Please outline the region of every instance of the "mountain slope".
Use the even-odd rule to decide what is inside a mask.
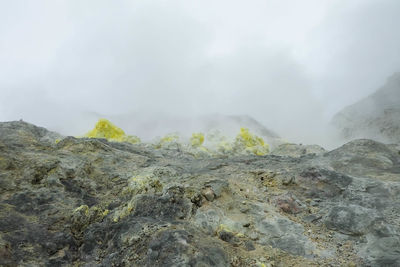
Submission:
[[[361,138],[369,138],[384,142],[393,143],[400,143],[400,73],[396,73],[389,78],[384,86],[369,96],[352,105],[345,108],[333,117],[332,123],[340,130],[342,136],[348,139]]]
[[[235,136],[242,126],[254,131],[258,135],[266,139],[267,143],[272,143],[280,137],[271,130],[268,129],[252,117],[244,115],[231,115],[211,114],[194,117],[175,116],[164,114],[151,114],[147,115],[132,113],[129,114],[106,116],[108,118],[125,129],[129,133],[137,135],[146,140],[145,136],[150,136],[153,138],[156,136],[161,136],[173,132],[178,132],[184,135],[190,136],[194,132],[202,132],[206,133],[213,130],[220,130],[223,134]]]

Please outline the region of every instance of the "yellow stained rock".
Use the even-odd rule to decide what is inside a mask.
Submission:
[[[155,144],[155,148],[158,149],[166,147],[169,145],[174,143],[178,143],[179,139],[179,135],[175,133],[171,133],[169,134],[168,134],[163,137]]]
[[[191,138],[190,139],[191,145],[194,147],[200,147],[204,142],[204,134],[202,133],[193,133]]]
[[[140,141],[139,137],[134,136],[126,135],[124,131],[106,119],[100,119],[96,124],[94,129],[88,132],[85,136],[85,137],[94,138],[105,138],[110,141],[124,142],[135,143],[139,143]]]
[[[269,151],[269,145],[265,143],[263,139],[251,133],[250,133],[249,129],[245,128],[241,128],[239,133],[236,138],[235,143],[236,149],[242,149],[249,152],[260,156],[265,155],[270,152]]]

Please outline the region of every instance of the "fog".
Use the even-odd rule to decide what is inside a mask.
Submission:
[[[0,0],[0,121],[17,120],[21,119],[65,134],[81,135],[91,128],[97,117],[125,117],[127,123],[168,118],[195,118],[210,114],[249,115],[286,139],[297,142],[328,144],[331,137],[330,118],[340,109],[370,94],[380,87],[391,74],[400,70],[400,15],[400,0],[317,0],[191,1],[72,1],[17,1]],[[158,131],[150,131],[148,135],[156,135]]]

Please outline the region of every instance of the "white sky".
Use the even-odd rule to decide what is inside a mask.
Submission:
[[[152,0],[132,1],[73,0],[63,1],[52,0],[44,1],[0,0],[0,121],[22,119],[50,128],[64,120],[77,119],[82,112],[95,112],[106,114],[137,112],[147,113],[158,112],[189,116],[216,112],[227,114],[249,114],[279,133],[289,135],[295,130],[305,136],[326,123],[335,112],[369,94],[381,86],[392,73],[400,70],[400,0],[312,0],[186,1],[156,1]]]

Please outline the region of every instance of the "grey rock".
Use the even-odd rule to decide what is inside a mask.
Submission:
[[[0,125],[0,265],[13,266],[28,264],[42,266],[249,266],[272,259],[279,266],[345,266],[353,263],[357,266],[399,266],[400,206],[400,156],[397,145],[388,145],[370,140],[354,140],[332,151],[317,153],[298,154],[298,149],[305,146],[293,145],[294,152],[260,156],[231,154],[218,156],[196,157],[184,148],[154,148],[153,144],[135,144],[112,142],[102,139],[65,137],[24,122],[7,122]]]
[[[323,158],[326,162],[328,164],[338,172],[346,173],[353,176],[364,177],[368,177],[378,179],[400,181],[400,155],[395,151],[394,151],[388,146],[382,143],[376,141],[364,139],[352,141],[336,149],[325,154]]]
[[[184,198],[184,189],[180,187],[173,188],[169,188],[166,194],[162,196],[150,195],[140,195],[135,199],[134,203],[134,210],[133,212],[134,216],[143,217],[147,217],[166,220],[179,219],[183,219],[187,218],[190,214],[192,208],[192,204],[188,198]]]
[[[285,143],[287,144],[282,144],[275,148],[271,153],[273,155],[282,156],[299,157],[311,154],[314,155],[320,155],[326,152],[326,151],[323,147],[316,145],[303,145],[299,144]]]
[[[390,237],[385,237],[376,239],[371,242],[368,242],[368,245],[362,250],[361,254],[370,262],[371,266],[400,266],[400,240],[399,236],[392,236]]]
[[[203,196],[209,201],[213,201],[215,197],[215,194],[212,188],[211,187],[207,187],[202,190],[202,192]]]
[[[276,218],[272,220],[270,219],[267,220],[265,219],[257,223],[256,229],[263,234],[264,234],[260,241],[262,243],[268,244],[279,248],[292,254],[301,256],[310,255],[315,245],[303,235],[304,230],[303,226],[295,223],[290,220],[283,218]]]
[[[188,232],[183,230],[166,230],[154,236],[148,246],[149,248],[147,253],[145,262],[146,266],[222,266],[226,266],[228,263],[225,253],[222,248],[209,244],[205,244],[204,240],[200,243],[196,242],[196,238]],[[174,256],[171,258],[171,247],[174,251]]]
[[[210,208],[203,208],[205,207],[198,209],[194,218],[195,220],[195,224],[197,225],[210,234],[213,234],[217,229],[221,222],[222,213],[218,210],[217,210]]]
[[[347,206],[336,206],[331,209],[325,220],[325,224],[330,228],[334,229],[342,233],[352,235],[362,235],[367,233],[375,222],[382,219],[376,211],[371,209],[364,208],[360,206],[354,205]]]
[[[210,187],[217,198],[220,197],[223,192],[228,192],[229,190],[229,184],[228,182],[224,180],[219,179],[217,180],[213,180],[209,181],[206,183],[205,184],[206,187]]]

